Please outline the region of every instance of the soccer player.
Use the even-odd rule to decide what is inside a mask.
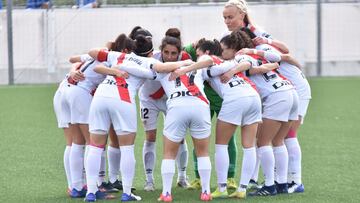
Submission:
[[[263,169],[265,178],[265,185],[260,189],[249,195],[257,195],[261,196],[274,195],[278,193],[287,193],[287,178],[288,156],[284,140],[288,131],[290,126],[290,121],[297,120],[298,108],[298,97],[291,82],[286,79],[275,71],[270,71],[260,74],[251,72],[257,69],[255,68],[248,70],[247,74],[257,87],[262,100],[263,112],[262,116],[263,122],[259,128],[257,145],[258,145],[257,153]],[[232,58],[236,52],[243,48],[254,48],[254,45],[249,36],[244,32],[239,30],[232,33],[221,40],[223,50],[223,58]],[[260,63],[266,63],[263,59],[256,56],[240,55],[235,58],[238,62],[249,61],[254,66]],[[274,174],[275,167],[276,169],[278,183],[275,187]]]
[[[149,69],[153,68],[157,71],[161,72],[162,68],[167,67],[174,69],[184,65],[188,65],[189,61],[167,64],[165,65],[151,58],[153,49],[152,40],[141,34],[134,37],[136,44],[136,48],[133,53],[128,54],[117,52],[108,52],[97,49],[92,50],[88,53],[93,57],[100,61],[106,61],[108,66],[116,66],[113,68],[108,68],[102,64],[97,67],[97,72],[108,75],[104,81],[99,85],[90,108],[90,133],[91,145],[87,159],[87,174],[88,192],[84,201],[95,201],[99,192],[96,185],[96,175],[99,171],[101,153],[106,142],[106,138],[111,122],[117,135],[121,152],[120,170],[122,175],[123,191],[121,201],[137,201],[142,199],[131,192],[131,188],[135,172],[134,140],[136,135],[137,127],[135,96],[137,91],[144,81],[144,77],[139,77],[134,74],[129,76],[126,72],[119,70],[119,66],[126,67],[140,66],[143,69]],[[149,77],[153,77],[152,72]]]
[[[256,49],[261,50],[270,50],[277,53],[281,55],[281,60],[279,70],[278,68],[279,73],[283,75],[292,82],[299,97],[299,118],[291,124],[291,126],[287,136],[285,140],[285,144],[287,148],[288,152],[289,159],[288,180],[289,186],[288,193],[304,192],[304,187],[301,180],[301,149],[297,137],[297,131],[300,126],[303,122],[311,97],[311,89],[309,84],[306,78],[302,72],[299,63],[289,54],[285,54],[280,51],[276,48],[266,43],[267,41],[263,39],[258,39],[253,41],[257,44]],[[253,52],[253,50],[248,50],[249,52]]]
[[[140,89],[139,94],[141,113],[141,117],[146,134],[146,139],[143,148],[143,161],[146,178],[144,189],[146,191],[154,191],[155,189],[153,174],[156,161],[156,146],[157,120],[160,111],[165,115],[167,110],[166,103],[167,98],[163,89],[159,81],[150,80],[146,80]],[[161,52],[154,53],[153,57],[162,62],[170,62],[191,59],[189,55],[186,52],[182,51],[180,36],[180,31],[176,28],[171,28],[167,30],[166,35],[163,39],[160,48]],[[178,154],[176,159],[178,170],[177,186],[185,188],[189,185],[187,181],[186,171],[188,160],[188,151],[186,142],[184,139],[180,145]]]

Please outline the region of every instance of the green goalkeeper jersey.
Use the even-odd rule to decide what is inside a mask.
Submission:
[[[206,96],[210,102],[210,110],[218,112],[220,111],[223,99],[222,101],[222,99],[211,87],[208,83],[209,82],[205,82],[204,85],[204,91],[206,95]],[[186,46],[185,45],[184,49],[192,58],[195,62],[197,60],[196,51],[192,44],[190,44]]]

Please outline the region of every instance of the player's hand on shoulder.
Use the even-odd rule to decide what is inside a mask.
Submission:
[[[180,76],[185,74],[186,72],[185,73],[182,69],[178,68],[180,69],[176,69],[175,71],[171,72],[169,79],[169,81],[173,81],[174,80],[178,77],[180,77]]]
[[[117,69],[114,69],[115,73],[115,76],[120,77],[126,79],[129,77],[129,74],[125,71]]]
[[[268,42],[266,38],[262,37],[254,37],[256,38],[252,39],[253,43],[257,46],[257,45],[266,44],[268,43],[266,42]]]
[[[70,77],[75,81],[81,81],[85,79],[85,75],[81,72],[78,70],[76,71],[71,71],[70,73]]]

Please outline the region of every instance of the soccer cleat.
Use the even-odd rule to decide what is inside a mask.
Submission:
[[[153,182],[146,182],[144,186],[144,190],[149,192],[150,191],[155,191],[155,187]]]
[[[121,201],[123,202],[132,201],[140,201],[141,199],[141,197],[136,195],[132,193],[129,195],[125,193],[123,193],[121,197]]]
[[[246,197],[246,191],[236,191],[229,195],[230,198],[234,198],[245,199]]]
[[[227,190],[225,190],[222,192],[221,193],[218,187],[212,194],[211,192],[211,197],[215,199],[220,198],[228,198],[228,194]]]
[[[113,195],[110,195],[100,191],[98,191],[94,194],[95,193],[91,193],[87,194],[84,200],[86,202],[94,202],[98,200],[110,199],[114,199],[117,198]]]
[[[184,188],[188,188],[190,184],[188,182],[187,178],[180,178],[182,179],[178,179],[177,184],[178,187]]]
[[[284,183],[280,184],[276,182],[275,182],[277,194],[287,194],[288,192],[288,183]]]
[[[158,199],[159,202],[172,202],[173,199],[172,198],[171,193],[170,195],[167,191],[166,195],[164,195],[161,193],[159,198]]]
[[[187,189],[192,190],[198,190],[202,188],[201,186],[201,182],[200,179],[196,178],[197,179],[193,180],[187,188]]]
[[[237,189],[237,185],[235,179],[233,178],[228,178],[227,181],[227,188],[230,189]]]
[[[99,191],[109,193],[115,193],[120,191],[118,189],[113,187],[113,186],[109,181],[108,183],[104,182],[98,187],[99,189]]]
[[[113,188],[115,188],[120,191],[120,190],[124,190],[123,189],[122,181],[117,180],[113,183],[110,182],[110,180],[108,184],[111,184]]]
[[[255,181],[256,180],[251,179],[247,187],[248,190],[257,190],[261,188],[261,185],[257,184],[259,183]]]
[[[298,184],[294,182],[290,183],[288,185],[288,193],[303,193],[304,191],[304,185],[302,184]]]
[[[206,190],[204,193],[201,193],[200,198],[201,201],[211,201],[212,199],[212,198],[211,194],[208,194]]]
[[[262,188],[250,193],[249,192],[249,196],[273,196],[277,194],[276,187],[275,185],[267,186],[264,185]]]
[[[73,188],[70,193],[70,197],[73,198],[81,198],[85,197],[87,191],[84,187],[81,191],[76,190],[78,189]]]

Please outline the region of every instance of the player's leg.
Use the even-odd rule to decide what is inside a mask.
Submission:
[[[117,137],[116,133],[114,130],[112,124],[109,130],[109,142],[107,150],[108,166],[108,171],[109,181],[108,185],[110,186],[110,185],[118,190],[122,190],[122,183],[119,179],[120,166],[121,154]]]
[[[271,145],[271,142],[279,130],[281,125],[281,122],[266,118],[263,118],[263,122],[260,128],[258,129],[259,131],[257,143],[258,148],[257,150],[257,154],[260,160],[264,175],[265,179],[265,185],[260,189],[254,192],[248,195],[276,195],[276,189],[274,183],[274,176],[275,160],[273,152]]]
[[[288,132],[291,124],[291,122],[282,122],[282,124],[278,132],[274,138],[272,142],[273,146],[273,150],[275,161],[275,181],[277,189],[277,193],[287,193],[288,189],[287,185],[288,165],[288,154],[287,149],[284,143],[284,140],[287,135]]]
[[[188,163],[188,149],[187,144],[185,139],[181,141],[179,148],[178,153],[176,157],[176,163],[178,171],[177,186],[184,188],[187,188],[189,185],[187,178],[186,171]]]
[[[71,175],[70,164],[70,157],[72,142],[72,138],[71,131],[68,129],[70,128],[63,128],[65,140],[66,142],[66,146],[64,151],[64,155],[63,159],[64,163],[64,167],[67,180],[68,186],[68,191],[67,189],[68,195],[70,195],[72,187]]]
[[[72,136],[72,145],[69,159],[71,172],[72,188],[71,197],[84,197],[85,194],[83,188],[84,184],[83,182],[84,160],[85,145],[86,141],[82,134],[80,129],[78,125],[74,124],[70,124],[69,127],[69,132]]]
[[[118,138],[121,154],[120,169],[122,177],[123,189],[123,193],[121,199],[123,201],[137,201],[142,199],[138,196],[133,194],[131,190],[135,173],[135,167],[136,163],[134,151],[134,143],[136,135],[136,133],[134,132],[126,132],[118,130],[117,129],[115,125],[114,124],[114,128],[118,137]]]
[[[172,201],[172,192],[171,190],[173,177],[175,173],[175,160],[178,150],[180,143],[171,140],[166,136],[164,134],[163,139],[163,158],[161,166],[161,171],[163,187],[162,192],[158,200],[158,201],[162,201],[166,202],[168,201]]]
[[[229,141],[233,135],[237,127],[238,126],[218,119],[217,118],[216,128],[216,132],[215,153],[215,165],[217,176],[217,182],[218,186],[215,192],[214,192],[210,195],[214,198],[226,198],[228,197],[227,186],[227,178],[229,166],[229,160],[228,145]]]
[[[146,177],[146,182],[144,186],[144,190],[147,191],[155,191],[154,178],[153,174],[154,170],[156,161],[156,135],[157,131],[158,130],[154,129],[152,130],[148,130],[145,132],[146,136],[146,140],[144,142],[142,156],[143,154],[143,164]]]
[[[256,166],[256,150],[255,146],[257,129],[258,125],[257,123],[252,123],[254,124],[246,125],[242,126],[241,131],[241,138],[243,150],[243,158],[242,163],[241,176],[239,184],[237,191],[231,194],[230,197],[241,198],[245,198],[246,196],[246,190],[249,183],[252,175]],[[259,110],[259,115],[261,115],[260,111]]]

